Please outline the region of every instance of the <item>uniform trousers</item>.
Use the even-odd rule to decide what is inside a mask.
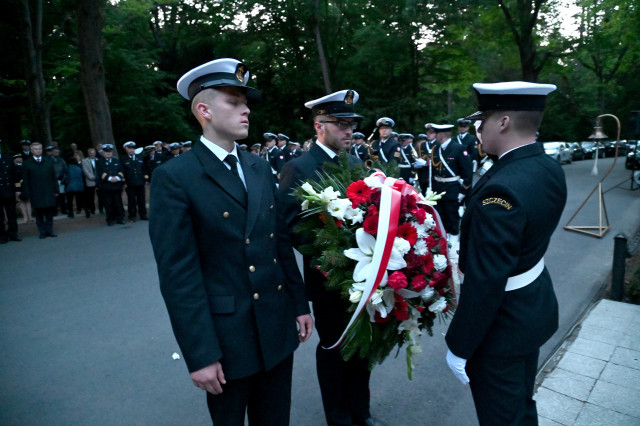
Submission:
[[[96,187],[94,186],[85,186],[84,193],[84,201],[85,211],[88,211],[95,215],[96,208],[95,203],[95,199]]]
[[[35,214],[36,224],[37,227],[41,236],[45,236],[53,234],[53,217],[57,210],[57,206],[51,206],[53,207],[35,208],[33,209]],[[63,197],[65,195],[58,195]]]
[[[0,197],[0,236],[17,236],[17,229],[18,231],[17,221],[16,202],[15,195],[11,197]],[[6,213],[7,226],[7,230],[5,234],[5,211]]]
[[[244,426],[245,414],[248,414],[249,426],[288,426],[290,421],[291,391],[293,359],[293,353],[269,371],[262,371],[248,377],[239,379],[227,379],[227,383],[222,385],[223,393],[216,395],[207,392],[207,403],[214,426]]]
[[[128,217],[133,220],[138,212],[139,212],[141,219],[145,219],[147,215],[145,199],[145,186],[141,185],[131,186],[127,185],[126,189],[128,204]]]
[[[480,426],[489,425],[493,426],[510,425],[526,426],[538,424],[536,405],[533,396],[539,349],[524,356],[510,357],[500,357],[484,354],[481,349],[469,359],[466,368]]]
[[[457,199],[440,199],[435,206],[435,208],[442,219],[442,223],[447,233],[454,235],[459,235],[459,227],[460,217],[458,212],[459,204]]]
[[[316,367],[327,424],[331,426],[336,425],[357,425],[362,424],[371,417],[370,412],[370,393],[369,386],[370,372],[367,360],[355,356],[348,361],[344,361],[339,348],[329,349],[322,348],[331,346],[337,341],[344,330],[350,316],[346,311],[341,299],[337,304],[330,301],[313,301],[313,311],[316,329],[320,339],[316,352]]]
[[[121,189],[115,190],[108,190],[102,189],[101,191],[103,196],[104,206],[106,213],[106,220],[108,224],[112,224],[115,221],[122,221],[124,218],[124,211],[122,201]]]

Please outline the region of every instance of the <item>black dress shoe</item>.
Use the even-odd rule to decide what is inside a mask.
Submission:
[[[57,234],[51,233],[47,233],[47,236],[50,237],[57,237]]]
[[[125,222],[121,219],[117,220],[118,225],[119,224],[123,224],[124,226]]]
[[[384,423],[379,420],[375,418],[371,417],[361,422],[357,423],[357,425],[364,426],[386,426]]]

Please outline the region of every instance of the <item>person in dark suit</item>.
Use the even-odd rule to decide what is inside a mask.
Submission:
[[[342,297],[338,291],[329,291],[324,287],[325,279],[319,271],[310,267],[310,258],[304,257],[304,275],[308,294],[313,306],[313,312],[320,341],[316,350],[316,366],[326,420],[329,425],[369,425],[374,424],[371,418],[369,403],[370,396],[369,385],[370,373],[367,360],[355,356],[348,361],[344,361],[338,349],[327,350],[323,348],[333,345],[339,338],[347,324],[350,316],[347,312],[350,302]],[[282,222],[286,223],[292,235],[295,247],[306,243],[299,234],[292,233],[300,218],[301,206],[299,201],[291,195],[291,190],[306,179],[318,180],[316,171],[322,170],[324,163],[337,160],[338,154],[343,155],[349,148],[353,131],[362,117],[354,112],[354,105],[360,96],[354,90],[343,90],[305,104],[312,112],[317,140],[305,154],[288,162],[282,169],[279,191],[283,215]],[[348,154],[350,164],[362,163],[357,157]]]
[[[371,146],[373,155],[379,157],[377,158],[381,163],[386,164],[394,161],[397,163],[401,161],[401,145],[392,135],[392,130],[396,123],[391,118],[385,117],[381,117],[376,122],[380,138],[374,141]]]
[[[500,158],[476,184],[470,194],[462,221],[459,267],[464,274],[459,303],[446,335],[448,364],[461,381],[470,384],[480,425],[537,425],[537,413],[533,394],[539,349],[558,328],[558,306],[551,279],[543,258],[566,203],[567,191],[564,173],[559,165],[547,156],[535,136],[541,121],[546,95],[555,89],[555,85],[521,82],[507,82],[490,84],[474,84],[481,110],[467,118],[482,121],[478,131],[486,151]]]
[[[191,110],[202,127],[203,135],[190,151],[156,169],[152,178],[149,232],[157,264],[161,290],[177,341],[181,349],[194,385],[207,391],[207,403],[215,426],[242,425],[247,411],[250,425],[289,425],[293,353],[299,343],[309,339],[313,325],[302,281],[288,236],[282,224],[277,221],[276,186],[267,162],[237,148],[235,140],[247,138],[249,126],[247,98],[254,99],[260,92],[245,85],[249,77],[248,67],[234,59],[218,59],[200,66],[183,75],[178,83],[178,92],[191,102]]]
[[[47,237],[56,237],[57,235],[53,233],[53,217],[57,208],[57,200],[59,192],[58,175],[53,160],[48,156],[42,156],[43,150],[42,144],[35,142],[30,145],[32,156],[25,161],[23,167],[23,173],[22,194],[24,198],[30,200],[32,208],[35,213],[37,227],[39,231],[39,238],[43,239]]]
[[[469,154],[461,144],[451,141],[451,131],[453,124],[431,124],[436,133],[437,146],[432,149],[431,155],[432,171],[433,175],[432,190],[437,193],[446,193],[439,201],[435,207],[441,217],[449,242],[457,249],[459,238],[459,224],[460,218],[459,207],[466,194],[471,187],[473,174],[471,160]]]
[[[123,145],[126,151],[126,155],[121,158],[121,164],[123,171],[125,181],[128,204],[128,216],[130,221],[135,221],[138,213],[141,220],[148,220],[147,215],[145,193],[145,186],[148,181],[149,176],[145,172],[143,157],[135,153],[136,149],[136,144],[132,141],[128,141]]]
[[[124,210],[122,202],[122,191],[124,176],[120,162],[118,158],[113,158],[113,151],[115,147],[111,144],[103,144],[102,148],[103,154],[103,158],[98,159],[96,168],[97,184],[103,199],[107,225],[111,226],[115,223],[124,224]]]
[[[0,138],[0,244],[4,244],[10,241],[21,241],[18,234],[16,203],[17,192],[20,186],[13,157],[7,153],[2,153],[2,141]],[[7,227],[5,231],[5,213],[7,221]]]

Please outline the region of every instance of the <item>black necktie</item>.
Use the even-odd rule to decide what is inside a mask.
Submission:
[[[244,188],[244,185],[240,177],[237,167],[237,159],[234,155],[229,154],[224,160],[225,163],[230,166],[230,169],[232,173],[236,176]]]

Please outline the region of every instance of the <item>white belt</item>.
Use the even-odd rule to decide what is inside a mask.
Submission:
[[[530,284],[538,278],[544,269],[544,258],[541,258],[539,262],[529,270],[525,272],[515,276],[508,278],[506,286],[505,291],[511,291],[519,289],[524,287]]]
[[[455,176],[447,178],[440,177],[436,176],[435,178],[434,176],[434,180],[438,182],[450,182],[459,181],[460,177],[459,176]]]

